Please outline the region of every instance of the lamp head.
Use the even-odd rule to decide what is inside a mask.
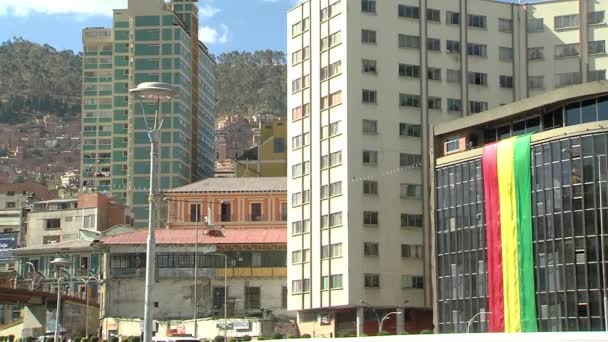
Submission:
[[[70,263],[70,261],[68,259],[60,257],[55,257],[54,260],[50,261],[50,264],[55,266],[58,267],[59,267],[71,264]]]
[[[170,100],[176,97],[177,93],[176,89],[172,86],[166,83],[160,82],[144,82],[139,84],[138,84],[136,88],[130,89],[129,92],[134,95],[138,98],[142,100],[159,101],[166,100]]]

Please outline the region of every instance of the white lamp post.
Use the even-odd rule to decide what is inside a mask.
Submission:
[[[467,323],[466,329],[466,333],[469,333],[470,331],[470,327],[473,322],[474,322],[475,318],[484,314],[491,314],[491,312],[481,311],[471,317]],[[481,320],[480,321],[481,323]]]
[[[402,312],[400,311],[393,311],[395,312],[390,312],[383,316],[381,320],[380,321],[378,334],[379,336],[382,331],[382,329],[384,321],[388,319],[390,315],[394,315],[393,314],[397,316],[402,314]]]
[[[170,85],[162,82],[145,82],[140,84],[135,88],[128,91],[133,94],[140,103],[142,107],[142,113],[144,117],[148,131],[148,135],[150,143],[149,200],[149,212],[148,233],[146,257],[145,289],[144,310],[143,342],[151,342],[152,338],[152,327],[153,323],[152,306],[152,289],[155,266],[154,206],[155,198],[154,180],[155,178],[155,161],[156,153],[155,148],[164,119],[160,111],[161,100],[169,101],[176,97],[177,93],[175,89]],[[148,122],[145,115],[144,101],[155,103],[156,107],[153,123]]]
[[[68,259],[57,257],[49,263],[56,267],[57,285],[57,298],[55,324],[54,338],[54,342],[58,342],[58,338],[60,317],[59,318],[61,307],[61,273],[63,270],[63,266],[69,265],[70,261]]]

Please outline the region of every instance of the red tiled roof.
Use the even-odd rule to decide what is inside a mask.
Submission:
[[[206,235],[202,229],[199,230],[198,243],[201,244],[286,244],[287,240],[286,229],[278,228],[279,229],[248,228],[246,229],[232,228],[222,230],[223,236],[214,236]],[[156,229],[155,234],[156,244],[194,244],[196,240],[196,229]],[[101,238],[101,244],[108,245],[134,245],[145,244],[147,240],[147,229],[142,229],[137,231]]]

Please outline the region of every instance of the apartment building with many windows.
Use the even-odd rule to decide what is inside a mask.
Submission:
[[[418,330],[429,326],[432,303],[428,230],[430,226],[430,191],[428,174],[422,171],[429,168],[430,125],[469,116],[556,88],[607,78],[608,57],[605,52],[605,38],[608,34],[605,16],[608,1],[566,0],[519,4],[484,0],[412,0],[386,1],[308,0],[288,11],[288,109],[290,113],[288,132],[288,197],[305,192],[307,201],[289,202],[288,255],[304,250],[310,250],[307,261],[288,259],[289,309],[298,310],[301,331],[326,335],[344,333],[376,333],[376,314],[405,309],[399,320],[388,319],[387,330],[408,330]]]
[[[127,9],[114,9],[112,28],[85,28],[83,32],[84,56],[83,60],[82,145],[81,185],[85,188],[110,193],[120,201],[132,206],[136,226],[145,225],[148,215],[149,159],[149,142],[144,114],[149,121],[156,109],[151,105],[142,107],[127,91],[142,82],[162,81],[173,85],[178,89],[178,96],[174,101],[163,103],[160,109],[165,118],[160,141],[157,188],[168,189],[184,185],[212,174],[214,158],[213,135],[215,91],[214,60],[205,47],[198,39],[198,10],[194,0],[157,1],[129,0]]]

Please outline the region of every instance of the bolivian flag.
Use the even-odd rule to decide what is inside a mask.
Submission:
[[[489,327],[492,332],[537,332],[534,279],[531,209],[531,171],[530,134],[504,140],[484,147],[482,161],[485,205],[488,263],[488,293],[490,317]]]

